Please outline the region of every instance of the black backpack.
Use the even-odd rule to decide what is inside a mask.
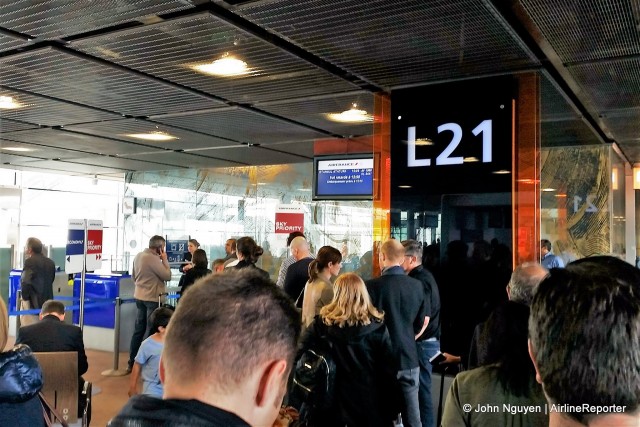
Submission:
[[[321,339],[322,344],[304,351],[301,356],[296,362],[293,381],[294,392],[304,404],[304,412],[312,417],[316,413],[321,413],[333,407],[334,390],[336,371],[336,366],[331,354],[333,346],[326,336],[322,336]]]

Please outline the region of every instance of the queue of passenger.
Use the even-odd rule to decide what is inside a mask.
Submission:
[[[207,272],[183,289],[175,311],[143,298],[163,293],[168,262],[162,236],[154,236],[134,261],[135,296],[138,312],[132,344],[141,339],[135,352],[129,402],[108,425],[112,426],[191,425],[224,426],[283,426],[294,424],[309,426],[393,426],[399,415],[403,426],[436,426],[437,410],[431,404],[431,359],[447,344],[446,335],[457,328],[444,329],[441,341],[440,319],[455,324],[456,319],[446,297],[439,301],[441,292],[451,298],[453,291],[435,282],[451,283],[445,268],[428,271],[420,262],[427,251],[419,242],[389,240],[379,246],[380,277],[365,281],[355,273],[339,274],[343,258],[339,249],[324,245],[313,258],[302,235],[291,239],[295,262],[308,259],[306,281],[298,295],[305,298],[300,311],[293,297],[270,280],[269,273],[255,266],[264,250],[249,236],[234,241],[238,264],[213,275],[197,248],[183,277],[198,269]],[[536,262],[517,266],[504,286],[500,273],[476,278],[478,283],[493,278],[492,288],[502,284],[505,302],[489,293],[476,301],[483,308],[472,312],[477,321],[469,333],[466,354],[446,354],[444,364],[454,360],[471,369],[457,374],[448,393],[441,423],[442,427],[509,426],[572,426],[637,425],[640,421],[640,270],[616,258],[603,256],[582,259],[549,271]],[[12,417],[21,426],[17,413],[33,403],[41,384],[41,373],[24,344],[0,355],[0,417]],[[298,374],[306,367],[299,363],[310,350],[323,357],[332,374],[324,379],[327,386],[322,407],[317,404],[319,392]],[[486,272],[498,265],[479,243],[476,260],[469,260],[470,272]],[[7,309],[0,303],[0,344],[6,344]],[[307,388],[301,398],[292,394],[303,382]],[[24,374],[21,382],[12,382],[17,368]],[[456,327],[460,330],[472,323],[470,318]],[[139,396],[138,377],[145,381]],[[465,277],[461,268],[454,277]]]

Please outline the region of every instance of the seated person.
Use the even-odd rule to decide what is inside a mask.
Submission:
[[[183,297],[168,326],[159,372],[164,388],[163,399],[142,394],[132,397],[110,423],[111,427],[138,425],[233,427],[272,426],[279,415],[301,328],[300,315],[284,292],[253,267],[240,270],[226,270],[222,273],[209,275],[196,283]]]
[[[64,322],[65,316],[65,305],[60,301],[48,300],[43,303],[39,317],[40,321],[34,324],[21,327],[17,332],[16,344],[27,344],[33,352],[56,352],[73,351],[77,352],[79,384],[78,389],[79,394],[78,403],[78,416],[81,418],[85,403],[82,393],[85,380],[81,377],[88,371],[88,363],[84,346],[82,330],[77,326]],[[89,408],[88,416],[90,420],[90,408]]]
[[[173,309],[166,307],[159,307],[153,311],[150,317],[152,335],[144,340],[136,356],[130,379],[129,397],[139,394],[139,380],[142,376],[142,394],[153,395],[151,396],[162,397],[163,390],[158,370],[159,366],[160,357],[164,344],[166,329],[170,319],[173,314]]]

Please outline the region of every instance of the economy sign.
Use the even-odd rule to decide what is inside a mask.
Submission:
[[[84,263],[85,237],[85,219],[70,219],[68,222],[68,233],[65,258],[65,272],[68,274],[78,273],[82,272]]]

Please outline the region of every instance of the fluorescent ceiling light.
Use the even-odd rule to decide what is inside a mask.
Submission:
[[[146,140],[153,141],[168,141],[170,140],[179,139],[178,137],[165,133],[166,132],[156,131],[158,132],[142,133],[130,134],[126,134],[125,136],[133,138]]]
[[[557,190],[553,188],[544,188],[540,190],[543,192],[554,192]]]
[[[477,162],[480,160],[476,157],[465,157],[463,160],[463,162]]]
[[[8,151],[19,152],[28,152],[35,151],[34,149],[23,147],[18,146],[15,146],[11,147],[0,147],[0,149]]]
[[[409,185],[399,185],[398,188],[406,189],[411,188],[413,187]]]
[[[19,103],[9,96],[0,96],[0,109],[15,109],[19,108],[24,107],[24,105]]]
[[[248,74],[250,70],[245,62],[232,56],[226,54],[221,58],[209,63],[196,65],[192,67],[195,70],[207,74],[226,77],[229,76],[238,76]]]
[[[329,120],[337,122],[350,123],[356,123],[373,122],[373,116],[369,114],[364,110],[357,109],[357,104],[353,104],[352,108],[344,111],[340,113],[329,113],[325,115]]]
[[[498,170],[491,173],[496,174],[500,174],[498,175],[506,174],[510,174],[510,171],[506,170]]]

